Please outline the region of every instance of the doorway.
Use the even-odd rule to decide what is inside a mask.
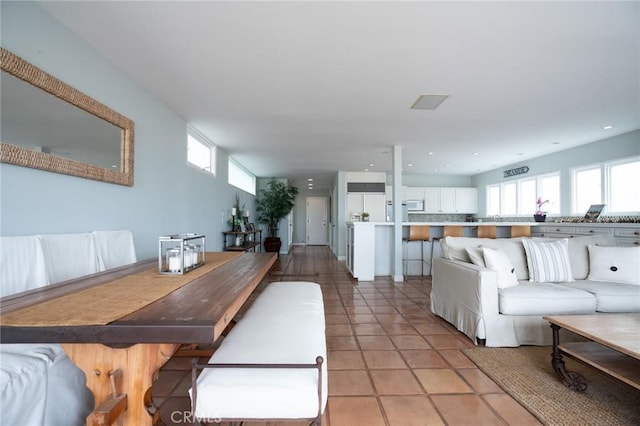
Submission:
[[[327,220],[328,212],[327,208],[328,202],[326,197],[307,197],[307,230],[306,241],[307,245],[327,245]]]

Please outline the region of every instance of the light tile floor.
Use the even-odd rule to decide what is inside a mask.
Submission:
[[[474,346],[470,340],[445,321],[431,313],[429,307],[430,277],[411,277],[405,282],[396,283],[387,278],[379,278],[372,282],[356,282],[327,247],[307,247],[295,246],[290,255],[282,256],[258,290],[271,281],[313,281],[321,284],[325,304],[329,378],[329,399],[322,425],[335,426],[352,426],[473,425],[540,425],[536,419],[475,366],[460,350]],[[160,417],[166,425],[191,424],[178,413],[188,411],[189,401],[186,391],[190,388],[189,358],[173,358],[162,370],[153,390],[154,401],[160,408]],[[306,423],[282,423],[290,426]]]

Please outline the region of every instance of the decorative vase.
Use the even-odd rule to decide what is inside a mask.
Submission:
[[[535,222],[545,222],[546,220],[546,214],[534,214],[534,218]]]

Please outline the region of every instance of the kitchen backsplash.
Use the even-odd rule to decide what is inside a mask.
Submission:
[[[409,214],[408,219],[409,222],[497,222],[533,222],[533,217],[479,217],[471,215],[457,214]],[[640,223],[640,216],[602,216],[595,221],[590,221],[586,220],[581,216],[575,216],[547,217],[546,223]]]

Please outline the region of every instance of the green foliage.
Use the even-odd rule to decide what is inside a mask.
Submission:
[[[278,229],[280,220],[287,216],[293,208],[298,191],[297,187],[291,187],[273,177],[267,184],[267,189],[260,189],[260,196],[256,203],[257,218],[258,222],[266,225],[268,237],[278,237]]]

